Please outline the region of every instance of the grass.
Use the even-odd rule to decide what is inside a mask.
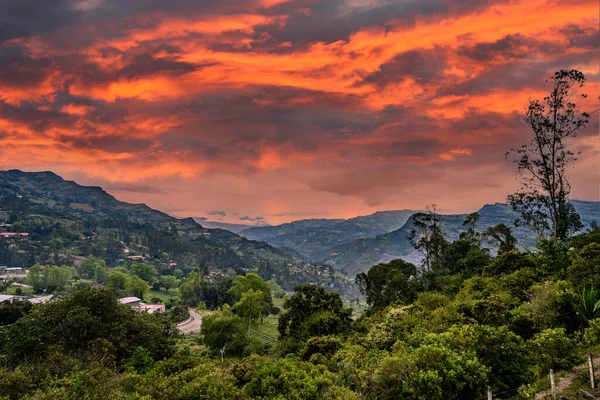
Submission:
[[[15,286],[10,286],[7,290],[5,294],[10,295],[16,295],[16,292],[17,288],[21,288],[22,292],[21,295],[27,296],[34,295],[33,290],[34,289],[30,288]]]
[[[169,300],[177,296],[177,289],[170,289],[169,292],[155,290],[151,289],[148,294],[149,295],[144,296],[148,299],[151,299],[155,297],[160,299],[163,303],[165,303]]]
[[[277,330],[278,324],[278,316],[274,315],[270,315],[265,317],[263,323],[260,323],[260,319],[253,329],[274,338],[279,338],[278,328]]]

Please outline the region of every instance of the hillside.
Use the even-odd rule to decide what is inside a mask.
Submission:
[[[212,270],[233,271],[238,269],[253,270],[268,278],[275,277],[285,288],[292,288],[296,283],[318,281],[322,268],[289,256],[285,252],[262,242],[252,241],[223,229],[206,229],[191,218],[177,219],[143,204],[131,204],[119,201],[99,187],[85,187],[71,181],[66,181],[52,172],[27,173],[15,170],[0,171],[0,231],[23,232],[30,234],[27,240],[0,240],[0,265],[28,267],[35,263],[49,263],[69,265],[86,256],[93,255],[105,259],[111,267],[127,261],[129,256],[138,255],[155,263],[159,269],[174,264],[185,271],[203,263]]]
[[[399,258],[415,263],[420,262],[420,254],[415,251],[408,240],[408,236],[413,226],[413,221],[411,217],[402,228],[373,238],[360,239],[325,250],[314,255],[313,259],[331,266],[351,276],[366,271],[373,265]],[[508,226],[512,226],[518,215],[506,205],[501,203],[484,205],[478,212],[481,216],[477,226],[478,231],[485,231],[487,227],[503,223]],[[443,215],[442,221],[447,239],[451,241],[458,239],[460,232],[464,231],[463,222],[467,214],[458,214],[454,215]],[[583,222],[587,227],[593,220],[600,221],[600,203],[574,200],[572,203],[580,214]],[[520,248],[534,248],[537,238],[536,234],[527,228],[521,227],[513,229]]]
[[[374,237],[397,229],[403,226],[412,214],[416,212],[412,210],[400,210],[396,211],[382,211],[366,216],[361,216],[345,220],[335,219],[318,219],[302,220],[271,227],[254,227],[242,231],[239,235],[255,240],[262,240],[274,246],[292,248],[305,257],[312,259],[315,255],[333,247],[347,243],[357,239]]]

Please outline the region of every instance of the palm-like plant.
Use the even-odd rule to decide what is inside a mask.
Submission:
[[[577,306],[580,315],[588,322],[600,316],[600,300],[598,300],[598,293],[593,287],[589,289],[584,289],[579,297],[579,302]]]

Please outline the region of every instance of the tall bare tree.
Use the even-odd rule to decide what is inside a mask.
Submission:
[[[423,265],[427,271],[434,271],[439,270],[444,250],[448,244],[444,236],[444,231],[440,214],[438,212],[436,203],[426,206],[426,213],[418,213],[413,216],[413,227],[408,235],[408,239],[415,249],[421,252],[424,256]]]
[[[589,113],[578,111],[575,101],[577,97],[586,98],[586,94],[580,92],[586,81],[583,73],[576,70],[560,70],[551,77],[552,87],[551,93],[542,100],[530,100],[526,115],[526,121],[533,133],[532,141],[506,153],[506,159],[516,164],[517,172],[522,184],[520,191],[508,196],[508,201],[514,210],[522,214],[519,222],[532,228],[542,236],[549,236],[563,240],[582,227],[581,220],[568,198],[571,190],[566,170],[577,160],[577,155],[566,147],[565,139],[575,137],[589,122]]]

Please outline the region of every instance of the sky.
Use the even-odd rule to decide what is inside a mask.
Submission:
[[[581,109],[595,109],[599,91],[599,0],[166,0],[0,0],[0,169],[51,170],[69,180],[102,187],[122,201],[146,204],[179,217],[196,216],[218,221],[275,224],[303,218],[345,218],[390,209],[421,209],[433,202],[444,212],[471,212],[486,203],[501,202],[519,187],[513,167],[504,160],[504,152],[529,140],[524,114],[529,99],[540,99],[550,90],[546,80],[556,70],[575,68],[586,74],[588,102],[579,104]],[[596,113],[588,126],[569,146],[582,154],[571,173],[574,199],[599,200],[600,139]]]

